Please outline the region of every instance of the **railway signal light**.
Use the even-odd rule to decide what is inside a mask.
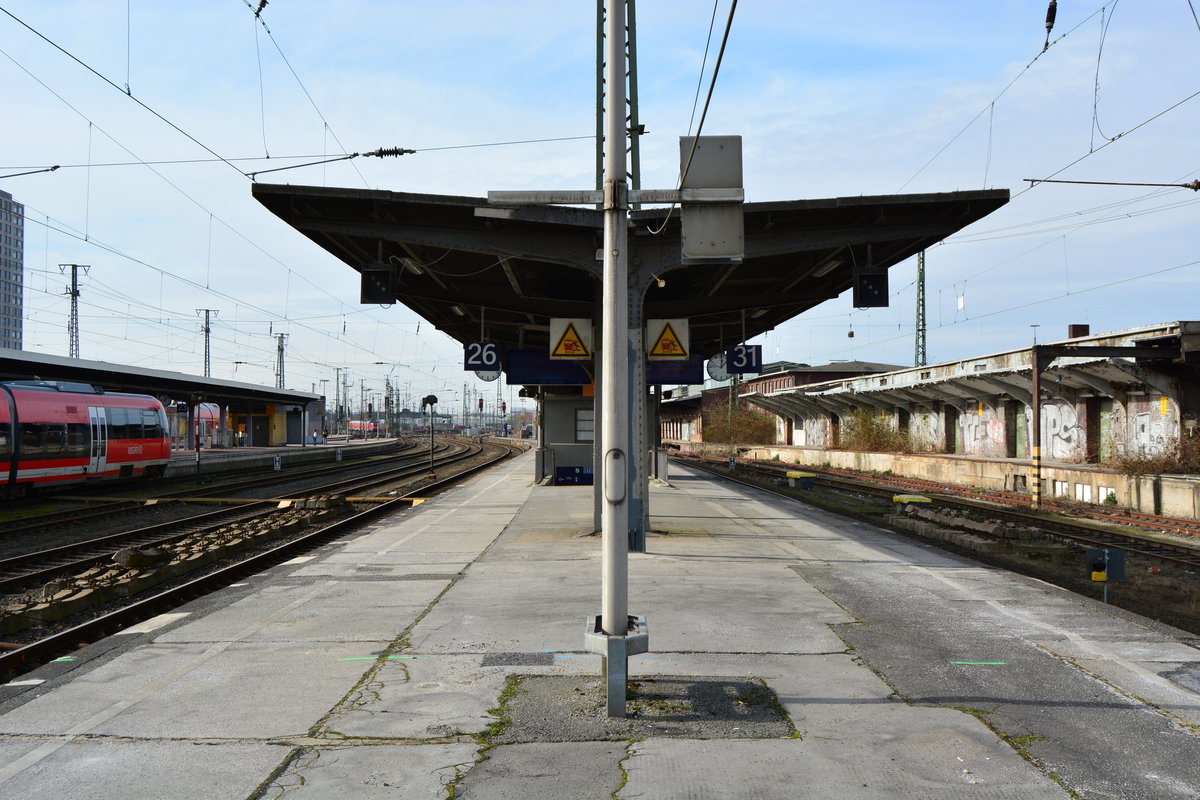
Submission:
[[[506,402],[502,401],[501,404],[501,410],[502,414],[506,413],[506,410],[507,406]]]
[[[887,267],[874,262],[872,248],[868,244],[866,264],[855,264],[853,271],[852,304],[855,308],[888,307],[888,280]]]
[[[1084,566],[1090,573],[1091,580],[1103,583],[1103,602],[1107,603],[1109,582],[1123,579],[1125,575],[1125,550],[1117,548],[1087,548],[1084,554]]]
[[[387,263],[374,263],[365,265],[360,268],[360,303],[365,304],[393,304],[396,298],[395,281],[395,271],[392,265]]]

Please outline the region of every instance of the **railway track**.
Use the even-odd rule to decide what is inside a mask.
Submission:
[[[82,542],[0,559],[0,593],[9,594],[33,585],[44,583],[64,574],[84,571],[96,565],[111,561],[114,553],[127,548],[154,548],[168,546],[179,539],[235,522],[271,513],[279,506],[277,501],[256,501],[140,529],[97,537]]]
[[[154,503],[232,496],[255,490],[266,489],[339,475],[355,470],[387,468],[390,463],[401,467],[429,463],[429,449],[414,451],[407,446],[400,453],[328,466],[282,472],[273,472],[261,477],[241,477],[236,480],[224,481],[170,491],[152,491],[138,497],[89,499],[80,505],[77,497],[66,498],[72,505],[67,509],[53,511],[0,524],[0,542],[17,535],[28,536],[58,528],[67,528],[85,523],[92,526],[100,519],[111,519],[133,512],[137,512]],[[444,453],[454,445],[441,441],[435,449],[435,453]]]
[[[1103,507],[1084,508],[1079,504],[1071,504],[1051,499],[1043,499],[1042,504],[1043,509],[1071,516],[1082,517],[1122,525],[1138,525],[1179,534],[1200,536],[1200,521],[1149,514],[1129,509],[1107,510]],[[1032,502],[1029,494],[1005,491],[985,491],[970,487],[948,486],[942,483],[922,479],[898,476],[889,476],[874,482],[880,484],[918,493],[977,500],[988,504],[1028,507]],[[829,468],[813,469],[805,466],[803,469],[821,475],[827,482],[839,478],[849,482],[872,483],[856,473]],[[769,462],[749,461],[757,466],[766,467]]]
[[[198,514],[124,532],[109,534],[45,550],[0,558],[0,593],[10,593],[49,581],[61,575],[81,573],[97,565],[111,562],[114,553],[127,549],[167,548],[184,539],[214,532],[234,523],[271,515],[283,505],[300,498],[286,496],[238,503],[232,507]],[[406,479],[423,475],[428,471],[429,459],[423,453],[419,463],[413,462],[410,455],[401,465],[363,476],[328,482],[306,491],[305,495],[342,495],[394,485]],[[474,457],[483,449],[481,445],[467,444],[458,446],[443,444],[433,462],[440,468]],[[268,480],[248,483],[245,488],[275,485]],[[190,494],[184,497],[209,496],[212,492],[206,489],[198,495]],[[71,522],[84,522],[89,511]],[[56,517],[56,525],[64,521]]]
[[[331,539],[348,534],[365,524],[408,507],[413,498],[430,495],[450,486],[471,474],[486,469],[524,449],[518,446],[495,443],[477,449],[468,455],[457,453],[450,457],[459,462],[473,456],[481,456],[486,448],[491,451],[484,460],[394,499],[381,502],[305,533],[282,544],[238,558],[234,563],[212,569],[205,574],[160,592],[123,603],[119,607],[62,630],[52,633],[32,642],[15,647],[5,646],[6,652],[0,653],[0,676],[18,674],[107,634],[201,596],[319,545]]]
[[[1200,569],[1200,537],[1195,528],[1195,521],[1184,521],[1144,514],[1135,517],[1115,514],[1089,514],[1089,521],[1064,519],[1060,514],[1073,514],[1074,510],[1057,503],[1050,508],[1057,515],[1012,509],[1021,496],[1006,492],[992,493],[959,487],[948,487],[928,481],[890,476],[884,480],[872,481],[840,471],[804,467],[803,471],[816,475],[815,486],[831,490],[866,495],[891,505],[893,495],[900,493],[918,493],[931,499],[933,506],[971,512],[1008,522],[1081,547],[1120,548],[1153,559],[1190,569]],[[738,459],[737,470],[751,472],[768,480],[783,478],[790,468],[771,462]],[[736,482],[738,476],[715,466],[728,464],[722,459],[679,458],[681,462],[699,466]],[[802,493],[786,492],[759,482],[741,481],[757,488],[792,498],[803,497]],[[1154,531],[1128,527],[1139,523],[1152,526]],[[1176,537],[1165,537],[1155,531],[1173,532]],[[1029,505],[1029,496],[1023,496],[1023,505]],[[1182,537],[1196,537],[1194,543]]]

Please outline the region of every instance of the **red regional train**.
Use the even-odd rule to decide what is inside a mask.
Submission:
[[[149,396],[105,392],[91,384],[34,380],[0,382],[0,495],[17,496],[35,487],[60,486],[107,478],[156,477],[163,475],[170,456],[166,414],[160,402]]]

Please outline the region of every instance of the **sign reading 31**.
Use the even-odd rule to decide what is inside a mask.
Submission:
[[[725,364],[728,374],[761,374],[762,362],[762,345],[736,345],[725,350],[726,359]]]

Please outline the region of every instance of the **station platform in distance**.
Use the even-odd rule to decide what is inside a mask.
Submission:
[[[653,486],[647,553],[630,555],[629,610],[650,622],[650,652],[630,658],[629,718],[606,717],[597,657],[584,647],[585,621],[600,611],[600,540],[592,531],[593,489],[531,485],[531,453],[504,463],[409,511],[95,644],[0,687],[0,796],[16,798],[467,798],[583,800],[594,798],[934,798],[1194,798],[1200,782],[1200,656],[1195,637],[1033,579],[978,564],[901,536],[678,466],[669,485]]]
[[[331,438],[327,441],[269,446],[204,447],[199,450],[172,449],[166,472],[167,477],[193,474],[197,467],[206,474],[254,468],[273,469],[275,459],[280,458],[280,468],[325,463],[392,452],[402,440],[384,438],[360,439],[348,439]]]

